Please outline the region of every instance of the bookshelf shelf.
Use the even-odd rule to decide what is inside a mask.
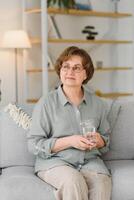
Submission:
[[[76,43],[87,44],[91,44],[89,43],[94,44],[125,44],[132,43],[132,41],[130,40],[89,40],[75,39],[48,39],[48,42],[53,43]]]
[[[99,91],[96,91],[96,95],[100,97],[109,98],[115,98],[122,97],[133,96],[134,94],[133,93],[121,92],[115,92],[107,93],[103,93]]]
[[[48,42],[53,43],[76,43],[87,44],[91,44],[89,43],[94,44],[126,44],[134,42],[130,40],[90,40],[76,39],[48,39]]]
[[[109,99],[114,98],[122,97],[133,96],[134,94],[132,93],[124,93],[126,92],[122,93],[124,92],[119,92],[107,93],[103,93],[99,91],[96,91],[96,95],[103,98],[111,98]],[[40,99],[27,99],[27,103],[35,103]]]
[[[38,37],[30,37],[30,40],[32,44],[41,44],[41,39]]]
[[[132,67],[105,67],[101,68],[95,68],[95,71],[113,71],[120,70],[118,71],[123,70],[121,71],[128,70],[133,70],[134,68]],[[31,67],[25,71],[27,71],[27,73],[38,73],[42,72],[42,68],[41,67],[37,67],[33,68]],[[55,72],[55,69],[48,69],[49,72]]]
[[[95,71],[113,71],[120,70],[118,71],[123,70],[121,71],[126,70],[133,70],[133,67],[104,67],[102,68],[95,68]]]
[[[26,102],[29,103],[38,103],[36,102],[40,99],[36,99],[32,98],[34,99],[27,99]]]
[[[36,13],[41,13],[41,9],[39,8],[29,8],[31,9],[27,9],[26,8],[25,13],[31,14]]]
[[[131,40],[91,40],[75,39],[52,39],[52,38],[50,39],[49,37],[48,42],[51,43],[73,43],[88,44],[126,44],[133,43],[133,41]],[[41,43],[41,39],[39,38],[31,38],[31,43],[34,44],[39,44]]]
[[[49,15],[50,14],[57,14],[72,15],[85,16],[89,16],[104,17],[119,18],[126,17],[130,17],[133,15],[130,13],[118,13],[110,12],[94,11],[88,11],[73,9],[61,9],[53,8],[48,8],[47,10]],[[41,13],[41,9],[37,8],[32,8],[34,9],[26,9],[25,12],[30,14],[31,13]]]
[[[25,71],[28,73],[41,73],[42,72],[42,68],[41,67],[38,67],[34,68],[30,68]],[[49,72],[55,72],[55,70],[53,69],[48,69]]]

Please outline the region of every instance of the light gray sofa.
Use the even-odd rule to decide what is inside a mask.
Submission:
[[[6,113],[2,110],[0,113],[0,167],[2,168],[2,172],[0,176],[0,200],[55,200],[53,193],[53,188],[49,185],[44,182],[34,175],[34,156],[28,153],[27,146],[27,130],[25,130],[21,127],[19,127],[9,115],[9,113]],[[110,150],[104,157],[106,163],[112,175],[113,188],[112,191],[112,200],[134,200],[134,139],[134,102],[114,102],[109,107],[108,115],[108,119],[110,123],[112,131],[111,136],[111,141]],[[28,112],[27,108],[23,108]]]

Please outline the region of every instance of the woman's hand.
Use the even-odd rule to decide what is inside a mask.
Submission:
[[[92,138],[91,141],[93,140],[93,144],[94,143],[91,148],[101,148],[106,145],[105,144],[105,143],[103,139],[100,134],[101,133],[96,132],[91,134],[92,136],[93,137],[89,136],[89,138],[87,134],[87,138],[88,138],[90,142],[90,138]]]
[[[94,147],[94,143],[87,138],[83,136],[79,135],[72,135],[74,136],[69,136],[68,139],[71,146],[77,149],[84,150],[90,150]]]
[[[105,145],[104,141],[99,133],[95,132],[97,133],[93,133],[95,136],[95,141],[94,141],[87,136],[78,135],[74,135],[70,136],[57,139],[54,146],[51,151],[56,153],[57,152],[61,151],[65,149],[67,149],[71,147],[73,147],[80,150],[92,150],[94,148],[100,148],[104,146]]]

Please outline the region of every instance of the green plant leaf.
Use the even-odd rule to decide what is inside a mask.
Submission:
[[[52,6],[56,4],[60,7],[58,8],[63,8],[61,7],[68,8],[73,8],[75,5],[75,0],[47,0],[47,5],[49,6],[47,7]]]
[[[56,4],[56,1],[58,0],[53,0],[53,4]]]
[[[60,9],[62,6],[62,0],[58,0],[58,5]]]

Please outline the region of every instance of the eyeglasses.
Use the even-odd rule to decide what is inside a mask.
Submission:
[[[85,69],[80,65],[76,65],[72,67],[71,67],[68,65],[62,65],[61,70],[65,72],[67,72],[71,69],[72,69],[74,73],[79,73],[83,70]]]

